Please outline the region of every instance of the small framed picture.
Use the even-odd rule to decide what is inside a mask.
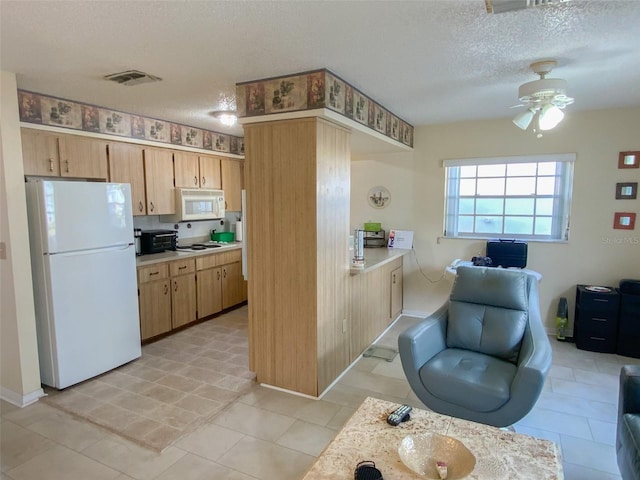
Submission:
[[[625,152],[620,152],[619,154],[618,169],[635,168],[640,168],[640,151],[629,151]]]
[[[636,182],[630,182],[628,183],[616,183],[616,194],[615,199],[637,199],[638,183]]]
[[[634,230],[635,224],[636,214],[631,212],[616,212],[614,215],[614,223],[613,228],[615,229]]]

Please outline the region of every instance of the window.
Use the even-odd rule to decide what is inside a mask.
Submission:
[[[574,154],[528,156],[447,160],[443,162],[446,172],[445,237],[516,238],[535,240],[567,240],[568,236]]]

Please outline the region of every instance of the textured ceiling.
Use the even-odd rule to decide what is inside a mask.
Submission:
[[[558,66],[550,76],[568,80],[568,94],[577,100],[566,112],[640,105],[640,0],[574,0],[563,4],[495,15],[486,13],[484,0],[365,1],[61,1],[0,1],[0,67],[17,74],[19,88],[223,132],[241,134],[241,127],[226,129],[210,116],[221,94],[234,94],[234,83],[326,67],[415,126],[465,120],[512,117],[519,84],[538,78],[528,70],[531,62],[546,58],[558,59]],[[160,83],[126,87],[101,79],[104,75],[134,68],[164,78]]]

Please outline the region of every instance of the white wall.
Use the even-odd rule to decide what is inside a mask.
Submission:
[[[419,271],[412,255],[405,257],[404,308],[406,312],[428,314],[439,306],[447,296],[451,283],[450,277],[431,283],[441,277],[445,266],[454,258],[470,259],[474,255],[485,253],[485,241],[479,240],[437,239],[443,234],[444,178],[442,159],[573,152],[578,155],[575,166],[570,238],[568,243],[529,242],[528,268],[539,271],[543,276],[540,286],[541,308],[548,330],[553,331],[558,300],[562,295],[569,300],[571,326],[573,321],[575,286],[580,283],[616,286],[620,278],[640,278],[640,217],[635,230],[613,230],[613,214],[617,211],[630,211],[640,215],[640,200],[615,200],[615,182],[640,181],[640,169],[617,169],[618,151],[640,150],[638,127],[640,123],[640,107],[575,113],[569,110],[562,125],[538,139],[530,132],[524,132],[515,127],[509,119],[479,121],[420,127],[416,128],[414,153],[395,156],[371,156],[369,160],[352,162],[352,224],[373,217],[375,211],[359,198],[372,186],[381,184],[390,190],[394,202],[383,212],[385,223],[396,224],[415,231],[414,245],[416,254],[426,278]]]
[[[0,71],[0,240],[6,244],[7,259],[0,259],[0,397],[10,402],[21,406],[36,400],[42,394],[39,371],[31,272],[22,158],[22,150],[18,114],[18,105],[15,74]]]

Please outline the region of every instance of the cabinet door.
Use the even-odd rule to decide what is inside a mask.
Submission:
[[[58,140],[56,135],[45,132],[27,129],[21,129],[24,171],[24,175],[52,176],[60,176],[59,163]]]
[[[175,200],[173,178],[173,156],[171,151],[162,149],[150,148],[144,148],[145,181],[147,204],[147,215],[171,214],[175,213]]]
[[[108,175],[107,160],[107,142],[90,138],[71,135],[59,135],[59,141],[60,163],[60,175],[63,177],[86,178],[107,179]]]
[[[141,337],[144,340],[170,331],[172,327],[171,322],[171,302],[170,279],[163,279],[163,280],[144,283],[139,284],[139,306]]]
[[[114,182],[131,183],[131,191],[133,215],[146,215],[145,181],[144,176],[143,151],[142,147],[135,145],[124,143],[110,143],[108,146],[109,168],[109,181]]]
[[[203,318],[216,313],[222,310],[222,269],[219,267],[203,270],[197,272],[197,304],[198,318]]]
[[[241,191],[242,187],[241,170],[241,165],[239,161],[235,160],[221,159],[222,188],[225,194],[225,200],[226,204],[225,209],[229,211],[241,211]]]
[[[199,156],[200,178],[200,187],[202,188],[221,189],[222,186],[221,181],[221,166],[219,157],[209,156]]]
[[[196,320],[196,277],[194,272],[190,274],[184,275],[171,278],[171,297],[172,327],[176,328]]]
[[[174,167],[175,187],[192,188],[199,188],[200,186],[199,159],[197,154],[178,151],[173,152],[174,162]]]
[[[240,262],[236,262],[222,266],[222,308],[225,309],[238,304],[242,302],[243,292],[243,281]]]
[[[391,287],[390,318],[393,320],[401,313],[403,305],[403,268],[401,266],[391,271]]]

